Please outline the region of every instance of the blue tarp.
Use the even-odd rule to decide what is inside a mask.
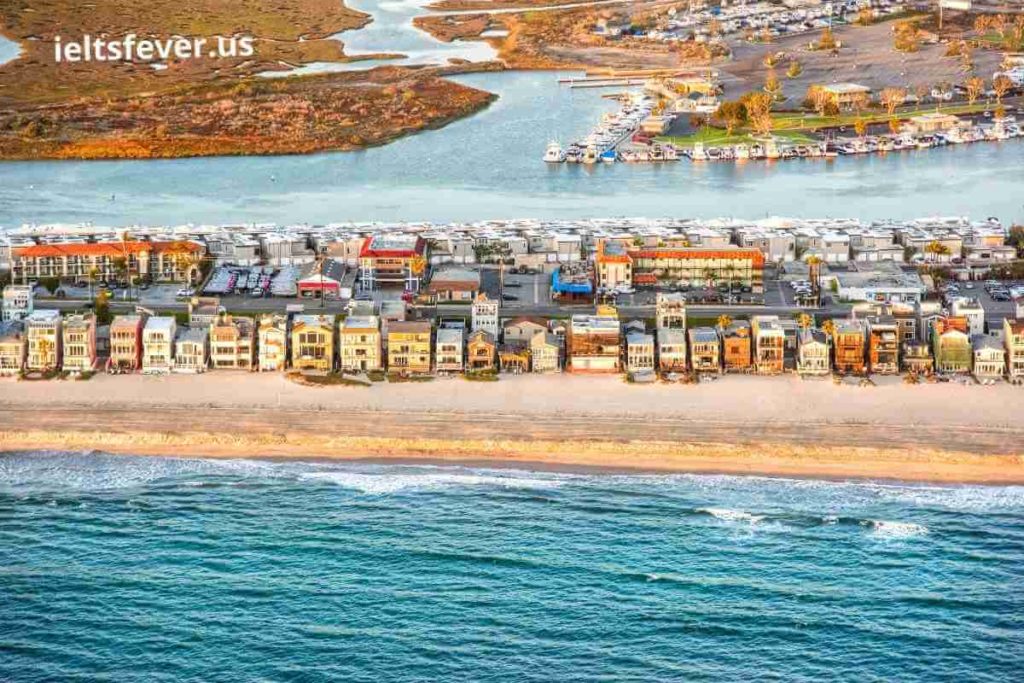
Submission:
[[[552,287],[553,291],[561,293],[582,294],[591,294],[593,291],[593,286],[590,282],[580,283],[561,283],[559,276],[560,270],[556,270],[552,276]]]

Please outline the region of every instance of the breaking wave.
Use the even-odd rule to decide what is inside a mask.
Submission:
[[[929,530],[926,526],[914,523],[906,522],[879,520],[864,520],[861,524],[866,527],[870,527],[874,536],[885,538],[909,538],[928,534]]]
[[[703,513],[724,521],[737,522],[745,522],[753,525],[758,523],[765,519],[765,515],[756,515],[740,510],[736,510],[724,508],[698,508],[695,512]]]
[[[407,491],[432,490],[460,487],[485,487],[519,489],[554,489],[562,485],[564,480],[553,478],[538,478],[518,476],[502,476],[498,474],[484,474],[468,472],[427,473],[423,474],[411,473],[402,474],[392,473],[373,474],[347,471],[322,471],[302,474],[302,479],[332,483],[343,488],[356,490],[369,495],[384,495]]]

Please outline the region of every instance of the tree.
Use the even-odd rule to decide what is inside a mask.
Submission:
[[[1018,258],[1024,258],[1024,225],[1014,225],[1010,228],[1006,242],[1007,244],[1016,248]]]
[[[966,93],[969,104],[973,106],[975,102],[985,90],[985,82],[983,78],[975,76],[966,80],[965,85]]]
[[[733,321],[729,315],[723,314],[718,316],[717,321],[717,325],[719,329],[723,330],[729,327]]]
[[[898,135],[900,133],[902,125],[899,119],[894,117],[889,120],[888,124],[890,132],[894,135]]]
[[[97,325],[109,325],[113,318],[109,305],[109,293],[104,291],[99,293],[94,300],[94,309]]]
[[[836,325],[833,319],[828,319],[821,324],[820,328],[830,339],[834,336],[836,329]]]
[[[747,112],[746,105],[740,101],[727,101],[722,103],[712,116],[713,120],[726,128],[727,135],[731,135],[734,129],[747,121]]]
[[[59,279],[56,277],[44,277],[39,279],[39,284],[45,288],[52,296],[59,287],[60,283]]]
[[[745,96],[744,100],[748,114],[748,117],[755,131],[761,135],[765,135],[770,134],[774,126],[774,120],[771,115],[772,98],[768,93],[760,92],[752,92]]]
[[[795,60],[791,60],[788,66],[786,73],[787,77],[791,78],[795,78],[801,75],[803,71],[803,68],[799,61]]]
[[[1013,82],[1006,75],[998,75],[993,81],[993,90],[996,97],[997,103],[1001,103],[1003,97],[1013,89]]]
[[[945,256],[950,255],[951,251],[947,245],[937,240],[934,240],[924,247],[925,254],[932,256],[932,260],[936,260],[941,256]]]
[[[797,318],[798,325],[802,330],[806,330],[810,328],[813,324],[813,317],[806,313],[801,313]]]
[[[831,28],[825,28],[816,46],[819,50],[833,50],[837,48],[837,43]]]
[[[834,96],[823,87],[819,85],[812,85],[807,89],[806,101],[816,112],[819,116],[834,115],[838,114],[838,106]]]
[[[865,136],[867,129],[867,125],[864,119],[859,116],[854,122],[854,129],[857,135],[862,138]]]
[[[886,87],[879,94],[879,100],[891,118],[894,115],[896,110],[906,101],[907,92],[904,88],[894,87]]]

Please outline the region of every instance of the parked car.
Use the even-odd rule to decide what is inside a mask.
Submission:
[[[194,290],[187,288],[181,288],[175,293],[176,298],[189,298],[195,294]]]

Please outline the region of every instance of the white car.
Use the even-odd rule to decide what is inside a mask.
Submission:
[[[194,290],[186,288],[181,289],[177,290],[176,295],[177,298],[187,298],[192,296],[195,294]]]

